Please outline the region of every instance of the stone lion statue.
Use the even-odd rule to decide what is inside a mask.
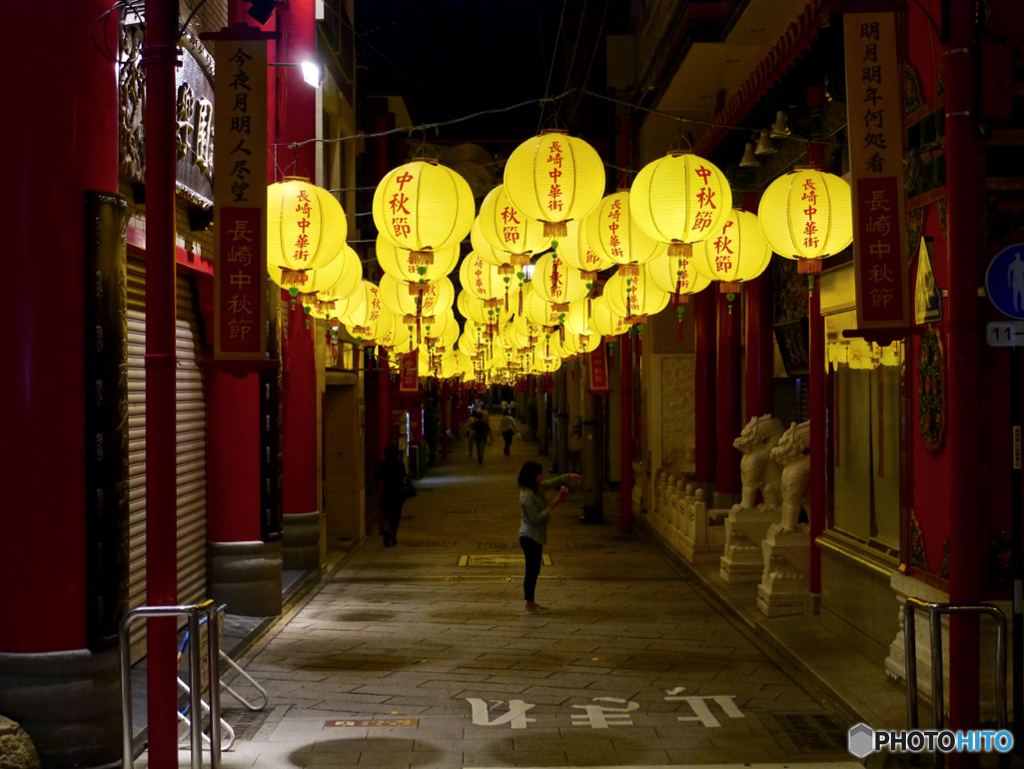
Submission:
[[[784,428],[780,421],[769,414],[751,418],[733,444],[736,449],[743,453],[741,464],[742,498],[741,507],[753,510],[757,490],[761,491],[766,506],[777,508],[781,503],[780,489],[781,469],[770,457],[770,453],[778,443],[784,432]]]
[[[799,517],[801,509],[808,509],[809,469],[809,455],[810,421],[798,424],[793,422],[770,452],[771,459],[782,466],[781,481],[782,511],[782,523],[773,526],[780,534],[799,532]]]

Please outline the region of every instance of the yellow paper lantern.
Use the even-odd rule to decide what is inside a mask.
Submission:
[[[837,253],[849,246],[853,238],[851,187],[840,177],[812,168],[799,168],[778,178],[767,188],[760,203],[758,218],[762,234],[773,251],[786,258],[798,260],[800,272],[807,274],[819,272],[821,268],[820,260]]]
[[[550,355],[545,353],[542,347],[539,346],[532,356],[532,365],[535,372],[540,373],[555,373],[562,365],[562,358],[560,354],[554,355]]]
[[[448,310],[429,318],[424,318],[422,322],[422,331],[425,343],[429,345],[439,345],[443,347],[453,346],[458,338],[460,331],[459,325],[455,317],[453,309],[449,308]]]
[[[463,289],[476,298],[488,301],[501,301],[507,311],[511,306],[510,299],[514,298],[519,290],[519,286],[509,271],[504,272],[498,267],[485,261],[474,250],[464,258],[459,270],[460,281]]]
[[[564,321],[567,314],[567,308],[563,310],[544,299],[542,295],[535,289],[531,283],[524,293],[524,315],[531,322],[539,326],[550,328],[560,326]]]
[[[630,212],[630,191],[620,190],[603,199],[595,210],[584,221],[586,244],[604,259],[625,268],[619,272],[636,274],[640,265],[648,262],[665,251],[667,246],[648,235],[639,227]]]
[[[529,218],[544,223],[544,237],[564,237],[567,233],[566,222],[585,218],[599,203],[604,193],[606,181],[603,163],[597,152],[583,140],[569,136],[565,131],[547,131],[520,144],[509,158],[504,173],[505,189],[515,208]]]
[[[535,266],[531,284],[535,293],[545,301],[555,305],[563,312],[567,311],[569,304],[588,296],[588,287],[579,270],[569,268],[558,256],[558,252],[554,251],[539,258]]]
[[[669,253],[675,256],[685,252],[687,245],[702,241],[718,229],[732,206],[732,194],[727,178],[714,164],[689,152],[672,151],[666,156],[648,164],[638,174],[632,186],[631,199],[631,213],[639,227],[650,237],[662,243],[669,244]]]
[[[308,307],[311,315],[318,318],[327,319],[348,311],[348,302],[358,291],[362,277],[362,266],[358,255],[347,243],[343,248],[341,255],[324,268],[300,272],[290,272],[293,276],[309,277],[309,281],[301,290],[302,301]],[[321,288],[322,284],[334,278],[327,288]]]
[[[558,240],[558,254],[570,267],[580,270],[585,279],[592,280],[594,275],[598,272],[612,267],[616,264],[603,256],[596,250],[589,245],[586,235],[586,220],[570,221],[567,226],[567,235]]]
[[[571,303],[569,309],[565,325],[568,334],[584,335],[594,333],[594,328],[591,320],[592,300],[585,298]]]
[[[711,280],[700,273],[694,268],[693,259],[683,255],[673,256],[666,253],[645,265],[645,270],[647,274],[657,287],[668,293],[677,305],[688,303],[690,296],[703,290],[710,285]]]
[[[628,323],[646,323],[647,317],[658,313],[666,307],[670,298],[669,294],[658,287],[650,277],[646,269],[641,269],[638,275],[622,275],[617,273],[610,278],[605,286],[604,294],[613,312],[624,317]]]
[[[510,317],[512,312],[505,310],[502,303],[489,303],[485,300],[475,298],[463,289],[458,295],[456,304],[459,311],[463,316],[479,324],[486,326],[496,326]]]
[[[360,317],[361,311],[357,312],[354,316],[350,315],[350,320],[344,323],[350,335],[365,342],[373,342],[382,337],[387,337],[392,330],[396,320],[394,314],[389,311],[379,302],[379,298],[373,297],[369,295],[363,307],[376,307]]]
[[[271,276],[275,283],[283,285],[280,270],[303,271],[325,267],[341,253],[347,237],[347,218],[340,204],[332,194],[300,177],[286,177],[284,181],[270,185],[267,190],[268,202],[267,227],[268,267],[275,266]]]
[[[457,246],[469,232],[475,216],[475,202],[469,185],[456,171],[440,165],[433,159],[419,159],[392,170],[382,179],[375,192],[372,209],[373,218],[381,236],[400,248],[409,250],[412,264],[431,264],[434,259],[433,253]]]
[[[569,355],[581,355],[593,352],[599,348],[602,340],[601,335],[596,333],[588,334],[583,334],[567,333],[563,347],[563,351]]]
[[[378,286],[368,281],[363,280],[356,294],[352,302],[346,313],[339,315],[340,320],[348,326],[358,327],[363,326],[371,326],[378,320],[381,313],[386,310],[381,301]]]
[[[514,266],[520,266],[531,263],[531,255],[538,254],[550,248],[551,238],[545,235],[543,225],[534,219],[529,218],[516,208],[508,196],[504,185],[499,185],[489,192],[481,204],[478,220],[479,232],[492,248],[503,254],[507,254],[508,263]]]
[[[737,209],[732,209],[720,228],[693,250],[692,264],[698,273],[711,280],[719,281],[720,293],[737,293],[742,283],[750,281],[761,275],[770,263],[772,250],[762,234],[757,216]]]
[[[592,301],[591,321],[596,332],[601,335],[607,340],[613,341],[620,335],[628,332],[630,327],[624,316],[617,313],[613,310],[605,294]]]
[[[399,316],[416,318],[433,317],[452,308],[455,294],[454,286],[448,278],[443,278],[436,282],[424,285],[412,284],[397,280],[386,273],[381,279],[379,287],[381,299],[389,310]]]
[[[416,350],[419,346],[416,340],[414,330],[404,323],[392,313],[394,320],[390,326],[379,332],[375,340],[379,346],[386,348],[389,353],[404,354]]]
[[[449,248],[433,252],[433,264],[424,264],[417,258],[413,264],[412,252],[398,247],[382,236],[378,236],[376,243],[376,252],[377,260],[383,271],[394,278],[412,283],[433,283],[449,275],[456,267],[460,254],[460,246],[457,244]]]
[[[542,327],[534,323],[524,315],[516,315],[512,320],[512,331],[509,332],[512,338],[517,344],[518,349],[530,347],[535,344],[540,337],[543,331]]]

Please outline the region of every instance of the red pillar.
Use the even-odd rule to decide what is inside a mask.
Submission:
[[[773,298],[770,276],[767,270],[761,276],[743,285],[743,300],[745,316],[745,408],[746,420],[772,412],[774,407],[773,387],[774,369],[773,324]],[[757,193],[745,193],[744,198],[744,209],[748,212],[757,213],[759,200]]]
[[[973,124],[977,117],[971,49],[974,33],[973,1],[953,0],[949,3],[950,41],[944,59],[946,90],[947,215],[948,227],[947,261],[949,294],[944,322],[947,350],[947,427],[945,451],[949,453],[949,493],[946,500],[950,525],[950,601],[957,604],[975,604],[980,598],[981,555],[978,495],[980,440],[977,425],[977,393],[979,388],[978,311],[978,273],[977,254],[982,250],[980,218],[984,197],[979,177],[978,147]],[[958,730],[979,727],[979,646],[977,618],[950,617],[950,728]],[[969,757],[951,753],[951,764],[967,765]]]
[[[253,373],[237,376],[214,363],[207,370],[207,538],[210,543],[254,542],[261,540],[260,511],[261,507],[260,416],[259,373]]]
[[[731,301],[728,294],[715,293],[718,307],[717,362],[717,428],[716,432],[717,492],[721,494],[739,494],[742,489],[739,470],[741,455],[732,445],[742,428],[740,323],[741,302],[739,293],[733,294]]]
[[[289,515],[309,514],[319,510],[319,496],[316,482],[317,468],[316,409],[317,405],[314,321],[309,319],[300,303],[289,303],[287,354],[283,379],[282,468],[282,502],[286,528]],[[275,95],[277,143],[305,142],[316,137],[316,90],[304,81],[299,67],[275,67],[276,91]],[[315,9],[313,0],[291,0],[276,9],[277,29],[281,35],[276,47],[276,58],[278,63],[297,64],[315,55]],[[297,150],[279,147],[278,162],[288,175],[296,175],[315,180],[315,143],[310,143]]]
[[[716,480],[716,349],[715,343],[716,323],[716,295],[713,286],[693,296],[695,340],[695,479],[698,484],[713,484]]]
[[[620,440],[620,476],[621,480],[620,519],[620,528],[623,533],[628,533],[631,529],[632,505],[632,466],[633,450],[632,435],[633,399],[632,395],[633,373],[632,337],[628,331],[619,337],[620,343],[619,357],[620,361],[620,417],[621,421]]]
[[[810,455],[809,510],[810,561],[809,572],[809,591],[816,595],[821,594],[821,556],[815,540],[825,529],[827,497],[827,462],[826,427],[825,323],[820,311],[820,281],[815,279],[810,293],[809,310]]]
[[[146,289],[146,414],[147,514],[146,518],[147,598],[148,605],[175,605],[177,598],[176,461],[176,361],[175,348],[176,285],[175,232],[176,148],[175,144],[178,5],[174,0],[146,0],[147,40],[144,55],[147,96],[144,123],[146,135],[146,194],[147,262]],[[148,619],[147,650],[148,693],[148,730],[150,765],[157,769],[177,767],[177,676],[176,620],[172,618]]]
[[[5,330],[5,350],[0,360],[0,413],[5,433],[0,445],[0,462],[4,475],[4,535],[0,540],[0,584],[7,586],[0,630],[0,652],[32,653],[80,649],[86,646],[85,565],[85,363],[81,341],[85,339],[85,190],[118,191],[116,66],[99,55],[88,31],[110,3],[89,0],[68,4],[57,0],[9,5],[0,29],[0,45],[11,61],[33,62],[5,82],[6,101],[12,106],[0,113],[0,165],[4,170],[0,190],[5,226],[4,265],[6,292],[0,307],[0,324]],[[47,54],[40,57],[36,37],[28,34],[59,14],[62,22],[47,26]],[[48,98],[54,83],[61,83],[61,99]],[[54,312],[53,296],[61,297],[61,311]],[[67,339],[55,356],[53,345]],[[45,111],[46,120],[30,119]]]

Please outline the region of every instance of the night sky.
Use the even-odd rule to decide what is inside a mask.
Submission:
[[[442,3],[419,0],[356,0],[357,51],[362,94],[404,94],[414,123],[443,121],[544,96],[552,52],[556,50],[549,94],[565,91],[570,62],[573,86],[581,86],[589,66],[589,87],[602,91],[605,79],[603,45],[597,45],[604,20],[603,36],[611,31],[617,15],[629,9],[626,0],[566,0],[561,36],[558,32],[563,3],[559,0],[446,0]],[[531,105],[496,116],[484,117],[441,129],[440,138],[431,133],[427,140],[464,139],[474,141],[505,138],[522,140],[536,133],[541,114],[540,105]],[[574,108],[567,99],[560,112],[563,124]],[[544,122],[550,124],[551,107]]]

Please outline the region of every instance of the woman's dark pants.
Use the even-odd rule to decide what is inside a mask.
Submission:
[[[525,557],[524,597],[526,601],[534,601],[536,585],[540,571],[543,551],[543,546],[530,538],[521,536],[519,541]]]

